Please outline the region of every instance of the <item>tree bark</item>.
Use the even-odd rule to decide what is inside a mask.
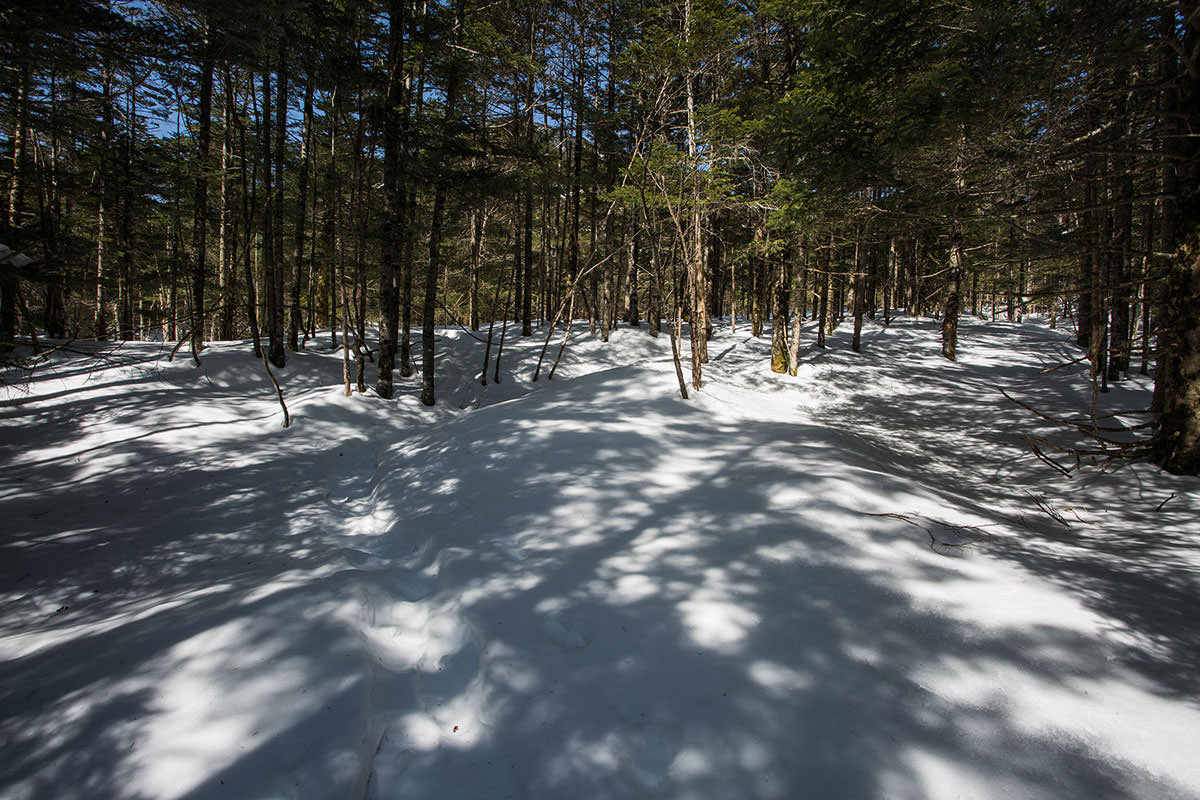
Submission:
[[[1154,456],[1158,464],[1170,472],[1182,474],[1200,474],[1200,301],[1200,251],[1184,249],[1176,261],[1166,281],[1164,296],[1160,307],[1159,350],[1156,384],[1161,384],[1161,404],[1154,422]]]
[[[820,248],[818,260],[818,268],[821,274],[821,285],[818,303],[817,326],[817,347],[826,348],[826,333],[830,320],[829,302],[832,276],[831,277],[830,250],[832,246],[832,237],[826,247]]]
[[[943,312],[941,346],[942,356],[951,361],[957,361],[957,341],[958,319],[962,309],[961,296],[961,283],[965,260],[962,222],[955,218],[951,235],[950,268]]]
[[[690,342],[691,346],[691,382],[693,389],[698,390],[702,387],[702,365],[707,362],[707,327],[708,323],[705,284],[702,228],[701,167],[698,149],[695,104],[695,77],[689,69],[685,78],[687,124],[687,147],[690,167],[691,197],[688,237],[686,244]],[[690,39],[692,35],[692,0],[686,0],[685,11],[685,36]]]
[[[297,190],[296,225],[293,238],[293,261],[288,332],[288,348],[294,352],[300,349],[299,332],[304,327],[301,297],[304,280],[304,249],[306,234],[309,181],[312,158],[313,99],[314,91],[313,80],[310,73],[306,81],[304,101],[299,173],[297,179]]]
[[[1160,296],[1157,330],[1159,347],[1155,378],[1154,460],[1166,470],[1182,474],[1200,474],[1200,233],[1200,197],[1195,193],[1200,146],[1195,139],[1177,135],[1166,138],[1162,184],[1181,190],[1188,187],[1182,200],[1174,200],[1175,192],[1164,205],[1160,227],[1161,251],[1174,254]],[[1200,48],[1200,9],[1194,1],[1180,4],[1186,20],[1177,51],[1164,47],[1172,63],[1175,59],[1173,52],[1183,53],[1188,60],[1178,71],[1177,83],[1169,86],[1164,98],[1165,118],[1176,121],[1167,131],[1200,130],[1200,65],[1195,60]],[[1174,31],[1174,9],[1163,14],[1162,26],[1165,31]],[[1170,62],[1163,73],[1173,78],[1177,68]],[[1181,245],[1177,240],[1190,231],[1190,238]]]
[[[789,287],[791,277],[789,259],[785,257],[780,259],[776,274],[774,289],[774,305],[772,327],[772,342],[771,371],[778,373],[787,372],[789,364],[788,343],[788,316],[790,304]]]
[[[218,333],[219,339],[227,341],[235,337],[234,319],[235,271],[233,263],[235,230],[231,217],[229,190],[230,179],[229,162],[232,155],[234,126],[232,120],[235,111],[233,103],[230,69],[227,63],[223,68],[222,131],[220,179],[218,264],[221,305]]]
[[[270,362],[281,369],[286,363],[285,315],[285,293],[287,273],[284,252],[284,212],[286,156],[286,137],[289,89],[288,66],[288,54],[285,44],[281,42],[278,54],[278,65],[273,135],[274,139],[273,153],[274,167],[273,198],[268,194],[268,208],[273,220],[271,243],[274,281],[270,286],[272,294],[272,306],[275,312],[271,320],[270,341]]]
[[[201,54],[199,112],[197,140],[199,161],[194,191],[193,235],[191,252],[192,278],[191,346],[193,358],[197,357],[203,346],[204,330],[204,306],[206,282],[206,271],[208,188],[207,168],[210,147],[212,87],[214,69],[209,38],[211,34],[211,23],[206,21]]]
[[[534,202],[532,176],[527,176],[528,185],[524,193],[524,217],[523,221],[524,249],[521,302],[522,337],[532,335],[532,309],[534,289],[533,264],[533,210]],[[535,141],[534,113],[535,87],[532,67],[526,76],[525,89],[525,141],[527,157],[532,160],[534,155]],[[531,9],[527,27],[527,54],[532,64],[536,54],[536,30]],[[545,249],[545,238],[543,238],[543,252]]]
[[[855,352],[861,352],[861,335],[865,305],[865,284],[866,284],[864,263],[866,256],[866,243],[860,238],[855,245],[855,257],[854,270],[852,278],[853,332],[851,349]]]
[[[260,136],[263,171],[262,189],[263,195],[263,216],[261,244],[268,344],[268,358],[276,367],[282,367],[287,363],[283,339],[282,278],[276,247],[275,225],[276,221],[272,201],[274,195],[275,167],[272,143],[274,101],[271,89],[271,79],[269,69],[264,72],[262,79],[262,120]]]
[[[110,190],[109,186],[113,121],[114,117],[112,77],[111,69],[104,65],[102,69],[102,118],[100,136],[99,169],[97,175],[96,259],[95,282],[95,311],[93,321],[93,335],[98,340],[106,339],[108,326],[106,281],[106,253],[107,229],[106,214]]]
[[[240,158],[240,174],[242,194],[243,247],[242,252],[244,273],[246,281],[246,310],[252,338],[253,353],[256,358],[261,360],[262,352],[258,310],[257,292],[253,264],[253,224],[257,202],[257,175],[252,173],[249,164],[245,124],[239,118],[238,127]],[[231,104],[233,91],[231,77],[227,72],[226,90]],[[248,75],[249,85],[249,94],[252,99],[255,93],[253,74]],[[253,172],[257,171],[257,160]]]
[[[399,325],[398,264],[403,255],[403,233],[406,221],[405,204],[407,189],[403,176],[402,151],[402,107],[405,102],[403,79],[405,53],[406,1],[390,0],[388,7],[389,34],[387,87],[383,134],[384,161],[383,176],[386,211],[384,239],[382,246],[379,291],[380,305],[379,352],[376,391],[383,398],[393,397],[393,375],[397,345],[397,330]]]
[[[455,112],[461,76],[461,68],[459,52],[463,32],[465,0],[457,0],[451,46],[451,61],[445,93],[445,112],[435,165],[435,185],[430,227],[429,247],[423,315],[422,346],[422,378],[421,401],[425,406],[432,406],[436,403],[435,386],[435,311],[438,271],[440,267],[444,217],[449,178],[445,162],[453,135]]]

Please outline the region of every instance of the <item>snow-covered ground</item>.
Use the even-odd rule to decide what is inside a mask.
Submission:
[[[607,346],[585,333],[572,340],[554,381],[529,382],[541,340],[507,339],[502,384],[477,386],[483,346],[459,330],[439,335],[440,405],[422,408],[409,381],[395,401],[340,393],[340,354],[314,349],[294,356],[280,377],[296,424],[285,430],[269,383],[243,343],[210,346],[199,370],[152,345],[126,345],[99,360],[61,353],[28,378],[6,373],[0,414],[0,798],[1047,798],[1200,798],[1200,480],[1165,475],[1145,463],[1081,470],[1066,478],[1030,454],[1022,433],[1073,441],[1059,428],[1004,399],[998,388],[1050,415],[1084,415],[1092,397],[1084,366],[1056,367],[1078,358],[1066,335],[1038,325],[963,321],[958,364],[939,358],[936,321],[901,318],[888,327],[868,323],[860,356],[839,329],[824,352],[806,345],[797,378],[767,371],[769,341],[719,325],[703,392],[679,399],[667,339],[621,328]],[[1138,378],[1100,398],[1102,413],[1147,407],[1150,383]]]

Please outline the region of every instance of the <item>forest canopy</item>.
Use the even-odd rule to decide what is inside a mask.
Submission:
[[[277,367],[299,348],[344,346],[357,366],[357,386],[391,398],[395,379],[421,374],[421,399],[434,403],[434,327],[514,320],[522,335],[584,317],[602,336],[621,323],[677,340],[680,393],[702,388],[710,319],[729,316],[773,337],[772,370],[796,371],[800,320],[816,318],[818,343],[844,319],[859,333],[864,316],[934,315],[942,320],[942,355],[955,360],[960,314],[1069,318],[1098,392],[1138,370],[1155,378],[1152,435],[1132,449],[1174,472],[1200,473],[1200,6],[1193,0],[947,2],[943,0],[612,0],[596,4],[517,0],[278,0],[239,4],[222,0],[46,0],[0,5],[0,174],[5,195],[0,228],[0,349],[78,339],[179,341],[197,360],[208,341],[242,339]]]

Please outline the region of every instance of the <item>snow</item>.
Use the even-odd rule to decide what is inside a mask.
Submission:
[[[340,350],[296,353],[279,375],[295,422],[286,430],[270,384],[243,342],[209,346],[198,369],[154,344],[126,344],[97,359],[62,351],[30,375],[6,373],[0,415],[0,797],[9,798],[994,798],[1200,798],[1200,483],[1138,463],[1083,468],[1066,478],[1030,454],[1023,433],[1079,445],[1080,440],[1003,398],[1000,389],[1051,416],[1085,415],[1093,393],[1080,364],[1074,346],[1042,323],[962,321],[958,363],[940,358],[936,321],[904,317],[865,326],[862,354],[851,353],[845,327],[818,351],[809,322],[797,377],[769,373],[769,342],[719,324],[703,391],[680,400],[666,338],[622,327],[607,344],[577,328],[554,380],[530,381],[544,334],[506,339],[503,382],[479,385],[483,346],[460,330],[439,331],[439,406],[422,408],[411,379],[394,400],[341,393]],[[1147,407],[1151,384],[1140,375],[1099,398],[1101,414]]]

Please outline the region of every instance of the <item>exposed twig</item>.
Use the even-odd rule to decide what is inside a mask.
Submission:
[[[985,528],[995,526],[991,525],[975,526],[954,524],[941,520],[930,518],[915,517],[910,515],[892,512],[884,513],[868,513],[867,516],[893,518],[924,530],[930,539],[930,549],[941,555],[946,555],[937,548],[962,548],[975,543],[978,539],[986,534]],[[961,531],[966,532],[975,538],[964,537],[963,541],[956,542],[939,539],[931,526],[937,526],[952,531]]]
[[[1087,354],[1067,362],[1042,370],[1037,374],[1041,375],[1045,375],[1060,369],[1080,363],[1088,359]]]
[[[436,299],[437,303],[450,318],[454,324],[465,332],[472,338],[481,343],[485,343],[485,340],[481,338],[472,331],[459,320],[452,311],[450,311],[440,299]]]
[[[1168,502],[1176,497],[1176,495],[1173,491],[1168,498],[1164,499],[1155,509],[1155,512],[1161,511],[1161,510]]]
[[[1065,476],[1069,476],[1074,468],[1063,467],[1044,453],[1040,447],[1038,441],[1028,436],[1023,436],[1023,438],[1035,456],[1044,463],[1053,468]]]
[[[1010,395],[1002,388],[996,388],[1006,399],[1040,418],[1057,425],[1074,428],[1082,434],[1098,442],[1102,448],[1098,451],[1075,449],[1054,448],[1069,452],[1090,455],[1103,456],[1110,459],[1116,457],[1125,458],[1138,456],[1148,447],[1148,443],[1143,441],[1127,442],[1100,436],[1100,431],[1121,433],[1130,432],[1148,427],[1147,423],[1116,428],[1097,426],[1092,418],[1082,422],[1066,418],[1053,417]]]
[[[1037,504],[1040,509],[1054,520],[1066,527],[1071,527],[1070,523],[1051,507],[1041,499],[1026,490],[1024,493]]]

